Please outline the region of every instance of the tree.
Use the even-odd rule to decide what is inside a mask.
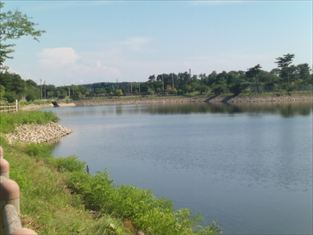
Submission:
[[[117,89],[114,91],[114,95],[117,96],[123,96],[123,92],[122,89]]]
[[[16,45],[10,42],[17,39],[23,36],[30,36],[37,41],[44,31],[35,29],[36,24],[29,20],[29,17],[17,10],[4,12],[3,9],[4,3],[0,1],[0,70],[4,70],[4,63],[6,59],[11,58],[10,54],[14,51],[13,47]]]
[[[246,75],[249,79],[250,78],[254,80],[254,83],[257,93],[259,93],[259,78],[258,76],[261,71],[262,66],[261,68],[260,64],[257,64],[257,65],[247,70]]]
[[[148,79],[149,82],[154,82],[156,80],[155,75],[150,75]]]
[[[25,93],[25,81],[17,74],[10,73],[6,72],[2,72],[1,74],[0,72],[0,85],[4,86],[5,90],[5,93],[4,98],[9,97],[10,97],[10,100],[20,99],[20,98],[24,97]]]
[[[308,90],[312,89],[312,85],[313,85],[310,81],[311,76],[310,72],[311,70],[308,64],[306,63],[302,63],[304,64],[299,64],[296,66],[294,66],[293,76],[292,77],[294,81],[296,88],[302,90]]]
[[[309,80],[310,78],[310,68],[308,64],[306,63],[302,64],[300,64],[296,66],[296,68],[299,79],[301,79],[305,81]]]
[[[274,63],[277,63],[278,67],[280,70],[280,76],[283,80],[287,80],[287,89],[289,92],[291,88],[290,85],[290,76],[292,71],[290,66],[292,63],[295,56],[294,54],[286,54],[282,56],[284,57],[280,57],[276,58],[276,62]]]
[[[240,71],[238,72],[232,71],[228,73],[227,86],[230,92],[234,94],[234,96],[238,95],[248,87],[248,83],[245,80],[245,73]]]
[[[285,68],[289,66],[292,62],[293,58],[294,60],[295,55],[293,54],[285,54],[287,55],[283,55],[283,57],[279,57],[275,59],[278,60],[274,63],[277,63],[279,68]]]

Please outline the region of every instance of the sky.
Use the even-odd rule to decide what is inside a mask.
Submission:
[[[149,75],[163,73],[190,71],[195,74],[237,70],[245,70],[259,63],[266,70],[270,70],[276,67],[275,59],[287,53],[295,54],[295,64],[308,63],[312,66],[312,1],[267,1],[263,0],[255,1],[227,1],[223,0],[207,1],[73,1],[12,1],[4,1],[6,10],[19,10],[31,17],[34,22],[38,23],[38,28],[46,31],[38,43],[30,38],[22,38],[13,42],[17,45],[13,54],[14,58],[6,62],[12,72],[18,73],[25,79],[31,79],[37,82],[43,81],[47,84],[61,85],[80,84],[99,82],[146,81]]]

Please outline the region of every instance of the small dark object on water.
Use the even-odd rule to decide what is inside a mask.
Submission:
[[[56,101],[52,101],[53,107],[60,107],[58,103]]]
[[[86,165],[86,173],[89,174],[90,174],[89,167],[90,166]]]

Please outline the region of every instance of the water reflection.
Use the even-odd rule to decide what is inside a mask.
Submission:
[[[274,104],[244,105],[222,104],[183,104],[179,105],[164,105],[150,106],[146,106],[144,111],[148,113],[155,114],[178,114],[201,113],[226,113],[231,114],[242,113],[255,114],[262,113],[275,114],[279,114],[284,117],[292,117],[298,115],[306,116],[310,114],[313,108],[313,104]]]
[[[226,104],[191,103],[193,104],[169,104],[135,105],[106,105],[105,110],[99,106],[93,107],[89,106],[72,108],[61,108],[57,111],[62,113],[62,115],[76,116],[93,115],[122,115],[123,113],[132,114],[161,114],[166,115],[183,114],[211,113],[216,114],[220,113],[233,114],[245,113],[252,116],[262,114],[277,114],[287,118],[297,116],[306,116],[310,115],[313,109],[313,104],[251,104],[240,105]]]

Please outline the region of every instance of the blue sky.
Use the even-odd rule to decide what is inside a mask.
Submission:
[[[47,31],[40,39],[39,43],[29,38],[24,38],[17,41],[13,60],[8,60],[7,64],[11,70],[20,74],[26,79],[32,79],[38,82],[41,79],[56,85],[77,84],[106,81],[145,81],[149,75],[165,72],[183,72],[191,68],[193,74],[208,73],[214,71],[244,70],[257,64],[261,64],[264,69],[269,70],[275,67],[274,59],[287,53],[292,53],[296,55],[295,63],[307,63],[312,64],[312,1],[217,1],[155,1],[151,2],[133,1],[5,1],[5,9],[17,9],[32,17],[33,21],[39,23],[39,28]]]

